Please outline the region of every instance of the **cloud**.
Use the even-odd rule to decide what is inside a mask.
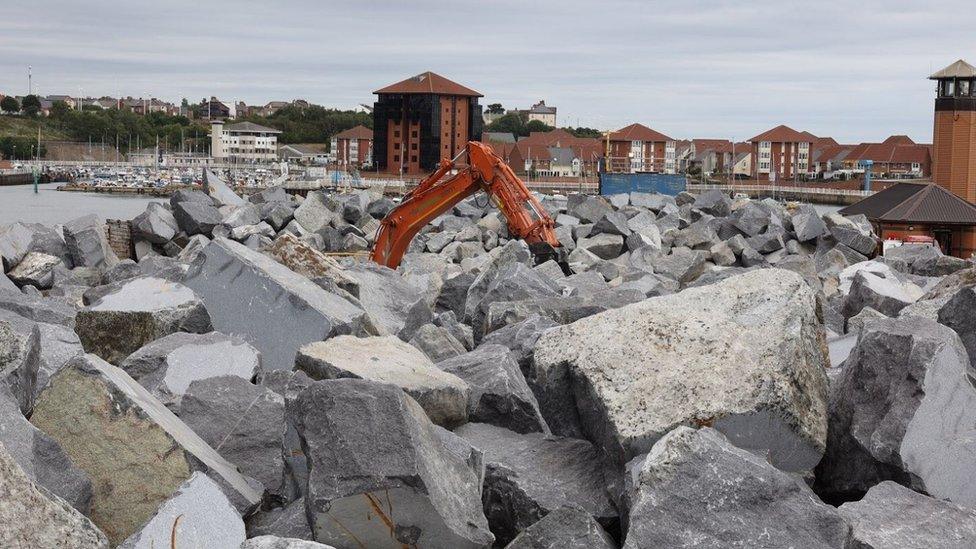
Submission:
[[[0,24],[0,92],[25,93],[27,64],[34,66],[35,82],[42,93],[152,95],[176,101],[212,95],[255,103],[302,97],[321,104],[346,108],[373,101],[372,90],[425,70],[433,70],[485,93],[485,101],[522,108],[541,98],[558,107],[561,123],[611,129],[638,121],[677,137],[730,137],[742,140],[780,123],[846,141],[879,140],[892,133],[906,133],[920,141],[931,140],[933,87],[924,77],[959,57],[976,57],[973,10],[964,2],[823,1],[818,3],[760,0],[750,2],[562,1],[375,1],[345,2],[289,1],[129,2],[43,0],[6,6]]]

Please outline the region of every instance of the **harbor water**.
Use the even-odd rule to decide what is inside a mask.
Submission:
[[[48,183],[39,185],[39,191],[35,195],[33,185],[7,186],[0,187],[0,226],[19,221],[49,225],[61,224],[86,214],[95,214],[104,219],[130,219],[144,211],[149,202],[165,202],[166,198],[152,198],[148,197],[57,191],[57,187],[64,183]]]

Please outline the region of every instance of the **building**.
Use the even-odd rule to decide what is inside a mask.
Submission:
[[[578,167],[570,176],[584,176],[596,174],[603,157],[604,146],[599,139],[591,138],[578,138],[562,128],[547,132],[533,132],[514,143],[509,143],[493,141],[489,143],[495,151],[519,175],[556,175],[554,172],[565,173],[568,159],[567,153],[559,151],[554,154],[553,149],[568,149],[572,151],[572,158],[577,159]],[[561,168],[553,170],[553,161]]]
[[[976,250],[976,206],[939,185],[921,182],[900,182],[839,211],[843,215],[863,214],[872,222],[876,233],[884,240],[904,240],[909,236],[932,236],[945,254],[965,258],[971,257]]]
[[[334,136],[332,140],[332,152],[336,162],[339,166],[361,168],[371,166],[373,162],[373,131],[361,125],[357,125]]]
[[[533,105],[529,109],[518,111],[526,116],[526,121],[530,121],[537,120],[553,128],[557,127],[557,108],[552,106],[547,106],[544,100],[540,100],[539,102]]]
[[[934,119],[933,166],[932,178],[934,182],[970,202],[976,202],[976,117],[976,68],[963,60],[959,60],[929,77],[937,82]]]
[[[797,179],[800,175],[807,176],[810,169],[810,155],[814,142],[817,138],[811,134],[797,131],[783,124],[756,136],[749,140],[752,148],[752,163],[755,179],[774,181],[785,181]]]
[[[199,107],[199,117],[212,120],[216,119],[223,120],[230,117],[230,107],[213,96],[208,100],[202,100]]]
[[[864,170],[870,160],[872,175],[879,177],[928,177],[931,173],[931,145],[917,144],[906,136],[892,136],[881,143],[862,143],[851,148],[843,160],[845,168],[855,170]]]
[[[279,157],[283,160],[290,162],[297,162],[307,164],[327,164],[332,156],[328,153],[326,144],[289,144],[280,146],[278,151]]]
[[[379,170],[392,173],[417,175],[433,171],[442,158],[455,158],[470,140],[480,140],[483,126],[482,108],[477,101],[483,94],[428,71],[375,91],[378,100],[374,103],[374,133],[373,156]]]
[[[675,140],[659,132],[641,124],[635,123],[610,133],[606,145],[607,171],[614,173],[638,173],[643,172],[676,174],[676,148]]]
[[[272,162],[277,160],[277,137],[281,132],[275,129],[248,122],[232,124],[225,127],[223,121],[216,120],[211,123],[211,156],[218,161],[245,162]]]

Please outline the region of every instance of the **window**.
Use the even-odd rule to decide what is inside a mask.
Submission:
[[[394,144],[394,150],[400,150],[400,147],[402,145],[398,142]]]
[[[418,157],[416,155],[412,155],[411,158],[411,162],[416,162],[418,161]]]
[[[394,155],[394,163],[399,163],[400,161],[400,156],[398,155]]]
[[[399,130],[395,130],[394,133],[394,138],[399,138],[400,136],[400,132]]]
[[[411,150],[417,150],[417,143],[412,143],[411,146]]]
[[[959,82],[959,96],[970,96],[970,81],[964,80]]]
[[[412,138],[416,138],[418,137],[418,133],[415,129],[411,134]]]

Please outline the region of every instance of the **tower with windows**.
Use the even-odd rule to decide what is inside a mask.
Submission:
[[[969,202],[976,202],[976,117],[976,68],[963,60],[959,60],[929,77],[937,82],[934,119],[933,148],[933,181]]]

